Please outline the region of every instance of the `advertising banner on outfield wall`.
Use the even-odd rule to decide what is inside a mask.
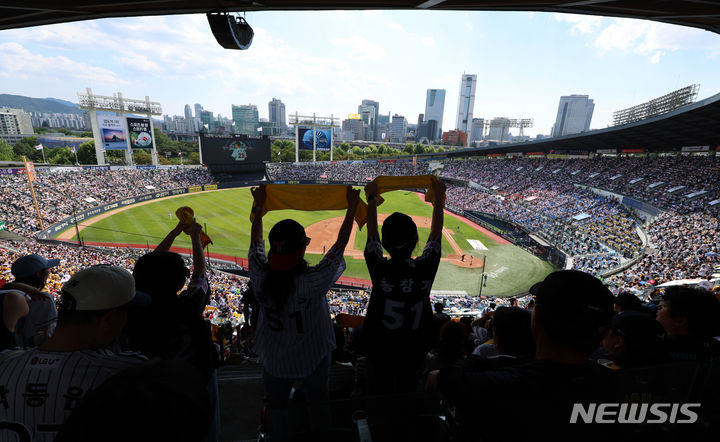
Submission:
[[[13,175],[22,173],[21,171],[25,169],[9,168],[2,168],[4,169],[0,169],[0,175]]]
[[[131,148],[136,149],[153,149],[153,140],[151,135],[150,122],[149,118],[135,117],[128,117],[126,118],[129,131],[130,141]]]
[[[101,137],[103,141],[103,147],[107,150],[120,150],[127,149],[127,135],[126,137],[124,122],[122,118],[113,114],[105,114],[97,113],[98,125]]]

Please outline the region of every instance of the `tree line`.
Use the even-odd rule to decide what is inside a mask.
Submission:
[[[446,147],[423,144],[408,143],[401,149],[400,149],[383,144],[363,146],[353,145],[347,142],[343,142],[333,148],[333,160],[357,160],[379,158],[406,155],[414,155],[430,153],[441,153],[446,151]],[[271,162],[295,162],[295,142],[290,140],[275,140],[271,145]],[[299,161],[311,161],[313,157],[313,150],[299,150]],[[317,161],[330,161],[330,151],[322,151],[316,150],[316,155],[315,157]],[[455,150],[455,148],[450,148],[447,150]]]

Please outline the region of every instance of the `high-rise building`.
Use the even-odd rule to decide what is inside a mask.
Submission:
[[[277,126],[282,132],[286,127],[286,111],[285,104],[279,99],[274,98],[268,103],[269,111],[269,121]]]
[[[186,121],[187,120],[189,120],[193,118],[192,113],[192,109],[189,104],[186,104],[184,108],[184,113]]]
[[[195,114],[195,118],[199,118],[201,117],[201,113],[203,109],[203,107],[201,104],[197,103],[195,103],[194,106]]]
[[[473,114],[475,94],[477,80],[477,76],[474,74],[463,74],[462,76],[458,101],[458,108],[456,120],[456,129],[457,129],[466,133],[470,131]]]
[[[256,105],[249,104],[251,105],[232,105],[232,118],[235,123],[235,132],[252,136],[256,136],[259,125],[259,113]]]
[[[406,142],[407,121],[403,115],[394,114],[392,118],[390,125],[390,135],[389,133],[390,142]]]
[[[594,101],[587,95],[572,95],[568,96],[561,96],[559,104],[556,119],[551,136],[556,137],[584,132],[588,131],[589,129],[594,109]]]
[[[213,112],[204,110],[200,110],[200,119],[202,124],[205,129],[210,131],[214,130],[215,126],[214,115],[213,117]]]
[[[432,120],[436,121],[436,132],[427,136],[432,141],[441,139],[442,131],[442,124],[444,111],[445,93],[445,89],[428,89],[426,94],[425,117],[425,121],[430,121]]]
[[[377,129],[379,113],[379,102],[371,100],[364,99],[358,107],[358,114],[360,114],[362,119],[369,127],[370,136],[366,138],[370,141],[376,141],[378,138]]]
[[[34,133],[31,117],[21,109],[4,108],[0,108],[0,134],[7,135],[32,134]]]
[[[342,121],[342,125],[341,127],[342,131],[351,134],[349,140],[364,140],[366,137],[366,133],[369,129],[368,130],[369,126],[360,119],[346,119]]]
[[[484,137],[484,118],[472,118],[471,132],[469,142],[470,143],[477,141],[482,141]]]

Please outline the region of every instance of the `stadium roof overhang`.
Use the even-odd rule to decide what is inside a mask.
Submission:
[[[644,19],[699,28],[720,34],[720,5],[717,1],[701,0],[590,0],[567,1],[549,0],[520,1],[464,0],[396,0],[388,1],[366,0],[344,1],[316,0],[306,1],[284,0],[241,1],[235,0],[198,0],[186,1],[164,0],[131,0],[115,1],[66,0],[62,1],[52,0],[31,1],[23,0],[0,0],[0,30],[100,18],[199,13],[204,13],[217,9],[233,11],[329,10],[403,9],[408,10],[467,10],[490,11],[535,11],[598,15]]]
[[[661,151],[678,150],[684,146],[709,146],[713,151],[720,143],[720,93],[710,97],[659,116],[628,124],[605,129],[595,130],[585,133],[531,142],[510,144],[499,147],[479,149],[465,149],[448,153],[449,156],[463,156],[478,154],[517,152],[580,151],[594,151],[598,149],[643,149],[649,151]]]

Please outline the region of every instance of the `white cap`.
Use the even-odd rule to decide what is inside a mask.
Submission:
[[[85,311],[92,311],[112,309],[127,305],[144,305],[149,303],[150,298],[147,294],[135,291],[135,282],[131,273],[123,268],[105,264],[101,264],[83,269],[74,274],[62,287],[62,292],[71,295],[72,299],[67,297],[63,297],[60,308],[64,310]]]

